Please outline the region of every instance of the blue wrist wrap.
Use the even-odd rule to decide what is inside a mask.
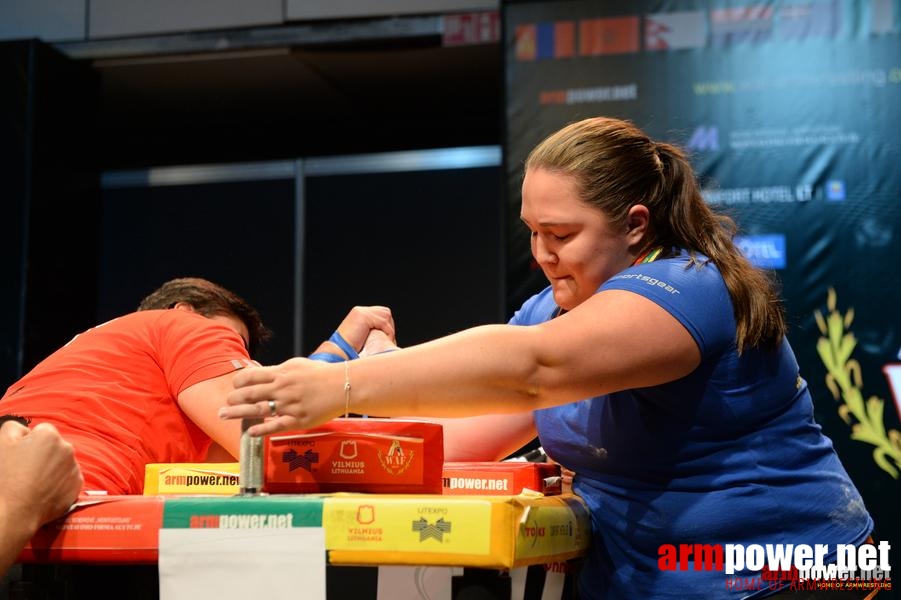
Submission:
[[[336,330],[330,337],[328,341],[332,342],[342,350],[347,356],[348,360],[353,360],[359,358],[357,351],[343,338],[340,333]]]
[[[334,363],[343,362],[347,359],[339,355],[326,352],[319,352],[311,354],[308,358],[311,360],[315,360],[323,362]]]

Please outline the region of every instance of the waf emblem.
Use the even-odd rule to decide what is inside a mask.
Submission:
[[[383,454],[382,450],[378,450],[378,459],[380,464],[385,471],[392,475],[399,475],[406,471],[412,462],[415,453],[412,449],[407,453],[401,445],[400,440],[396,439],[392,441],[387,453]]]
[[[419,540],[421,542],[429,538],[433,538],[439,542],[443,541],[443,534],[451,532],[452,527],[451,523],[446,521],[442,518],[438,519],[435,523],[429,523],[424,517],[412,522],[412,532],[419,532]]]

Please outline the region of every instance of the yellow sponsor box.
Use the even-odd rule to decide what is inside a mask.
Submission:
[[[368,495],[339,493],[325,496],[323,507],[323,524],[330,564],[433,565],[479,567],[504,569],[571,559],[585,554],[590,540],[590,521],[586,506],[578,497],[568,494],[547,497],[526,495],[503,496]]]
[[[239,462],[231,463],[170,463],[148,464],[145,467],[144,495],[197,495],[236,495],[239,491]]]

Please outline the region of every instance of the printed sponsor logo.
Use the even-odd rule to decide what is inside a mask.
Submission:
[[[729,147],[733,150],[764,148],[851,144],[857,144],[860,140],[859,133],[852,131],[844,131],[840,125],[814,125],[788,128],[782,127],[774,127],[744,130],[738,130],[731,132],[729,139]]]
[[[182,486],[186,487],[197,486],[233,486],[239,484],[239,476],[234,474],[194,474],[190,475],[166,475],[164,478],[164,485],[169,486]]]
[[[412,522],[412,531],[419,534],[419,541],[422,542],[430,538],[437,540],[439,542],[443,541],[444,534],[450,533],[452,529],[452,522],[445,521],[443,517],[432,523],[421,517],[421,518]]]
[[[291,528],[293,524],[293,513],[277,513],[273,514],[227,514],[191,515],[189,522],[189,528],[249,529],[282,528]]]
[[[361,524],[372,524],[375,520],[375,505],[361,505],[357,507],[356,518],[357,522]]]
[[[686,144],[687,149],[694,151],[717,151],[720,149],[719,138],[719,129],[715,126],[699,126],[694,131]]]
[[[531,547],[536,546],[538,542],[544,538],[559,537],[571,538],[574,534],[574,528],[572,522],[559,524],[546,525],[541,523],[536,520],[532,521],[528,520],[520,526],[520,535],[527,540],[531,540]]]
[[[442,479],[443,487],[452,490],[478,490],[501,491],[510,491],[510,480],[507,478],[485,478],[463,477],[446,477]]]
[[[77,513],[69,513],[65,520],[64,529],[67,531],[90,531],[95,532],[99,531],[118,532],[126,531],[135,532],[139,532],[146,529],[145,523],[135,522],[133,517],[109,516],[77,516]]]
[[[692,83],[692,91],[697,96],[751,93],[766,93],[778,91],[789,91],[807,89],[827,89],[849,87],[865,87],[881,88],[889,84],[901,83],[901,68],[895,67],[888,69],[870,69],[820,73],[809,73],[789,76],[739,80],[721,80],[699,81]],[[782,128],[777,130],[782,132],[791,131],[794,135],[791,142],[776,142],[780,145],[796,145],[814,137],[822,138],[831,134],[830,130],[840,130],[840,126],[834,125],[825,126],[818,125],[806,127]],[[844,139],[839,138],[835,143],[845,143],[853,138]]]
[[[829,180],[826,184],[826,199],[830,201],[844,201],[846,198],[845,184],[843,180]]]
[[[380,449],[377,454],[380,465],[386,472],[392,475],[399,475],[405,472],[409,468],[413,461],[415,454],[414,450],[405,451],[401,445],[400,440],[392,440],[392,441],[387,453],[383,453]]]
[[[309,449],[302,454],[298,453],[293,447],[282,453],[282,462],[287,463],[289,467],[289,471],[293,471],[299,468],[311,472],[314,464],[319,463],[319,453]]]
[[[339,449],[339,456],[345,460],[351,460],[357,457],[358,453],[358,446],[356,440],[342,440]]]
[[[535,547],[540,540],[548,535],[547,527],[540,524],[536,521],[531,522],[527,521],[520,525],[520,534],[527,540],[531,540],[531,546]]]
[[[636,83],[611,86],[601,86],[582,88],[574,88],[563,90],[548,90],[539,92],[539,101],[540,105],[563,104],[569,105],[578,104],[636,100],[638,96],[638,87]]]
[[[785,185],[756,187],[709,189],[702,189],[702,195],[709,204],[719,204],[730,205],[760,203],[778,203],[805,202],[811,200],[814,194],[814,187],[808,184],[800,184],[793,187]]]
[[[784,269],[786,265],[786,242],[784,234],[768,234],[766,235],[736,236],[735,241],[736,245],[750,262],[758,267],[766,269]]]
[[[678,289],[671,285],[654,277],[649,276],[641,273],[626,273],[616,275],[610,279],[615,279],[634,280],[642,282],[652,287],[658,287],[673,295],[682,293]]]

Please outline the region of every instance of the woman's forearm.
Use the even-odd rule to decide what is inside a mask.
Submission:
[[[352,412],[390,416],[414,414],[441,417],[459,417],[483,414],[489,405],[493,413],[504,413],[529,411],[562,401],[567,395],[566,390],[550,385],[557,379],[553,374],[554,367],[540,351],[541,333],[538,328],[501,325],[488,325],[474,328],[427,343],[352,363],[349,368]]]

